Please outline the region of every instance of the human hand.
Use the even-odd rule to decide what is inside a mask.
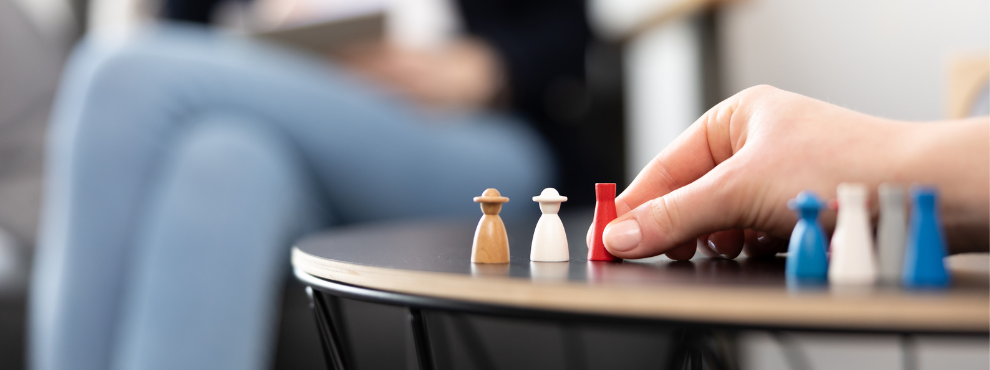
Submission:
[[[345,65],[381,84],[388,90],[424,105],[441,108],[476,108],[484,106],[492,102],[502,86],[502,67],[494,51],[487,45],[478,40],[462,39],[435,49],[423,50],[412,50],[384,44],[359,45],[341,54]]]
[[[833,198],[838,182],[861,182],[873,190],[882,182],[919,182],[935,185],[940,189],[944,223],[950,234],[955,230],[967,230],[978,239],[977,245],[953,246],[955,252],[967,248],[986,249],[986,232],[990,225],[990,121],[984,118],[935,124],[916,124],[877,118],[767,86],[759,86],[745,90],[713,107],[648,164],[616,201],[617,218],[604,230],[604,244],[613,255],[622,258],[640,258],[663,254],[675,260],[690,259],[698,248],[707,254],[733,258],[745,250],[749,256],[771,255],[783,250],[796,218],[785,202],[803,190],[811,190],[826,198]],[[821,219],[827,228],[833,227],[835,214],[827,211]]]

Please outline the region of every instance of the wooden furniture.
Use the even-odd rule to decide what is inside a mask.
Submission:
[[[643,34],[665,23],[681,17],[687,17],[716,7],[723,4],[742,1],[740,0],[677,0],[668,2],[663,6],[643,17],[637,22],[631,25],[627,25],[625,30],[616,37],[620,40],[626,41]]]
[[[561,215],[569,234],[570,262],[530,262],[528,250],[537,218],[521,220],[513,218],[507,225],[512,262],[505,264],[471,264],[470,259],[474,220],[403,222],[347,227],[308,237],[298,243],[291,253],[296,277],[309,285],[330,364],[340,362],[339,336],[335,334],[330,297],[341,297],[409,307],[421,368],[431,368],[429,333],[421,317],[421,309],[448,310],[488,315],[588,322],[628,322],[679,327],[689,331],[697,329],[775,329],[875,333],[936,333],[986,336],[990,328],[990,295],[986,268],[987,254],[954,259],[954,287],[945,291],[908,291],[892,286],[842,289],[788,285],[784,278],[784,258],[726,260],[699,258],[685,263],[662,258],[620,262],[588,262],[584,233],[591,221],[591,214]]]
[[[954,119],[970,117],[973,107],[978,104],[977,99],[986,99],[985,92],[990,82],[990,56],[984,55],[958,55],[951,58],[949,63],[948,84],[948,117]]]

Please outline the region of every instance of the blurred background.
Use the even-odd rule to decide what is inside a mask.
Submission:
[[[722,0],[590,0],[584,5],[593,37],[587,46],[584,79],[556,81],[536,99],[541,118],[573,129],[560,141],[589,153],[573,162],[581,168],[564,169],[566,182],[586,184],[604,179],[626,184],[655,155],[710,106],[740,90],[758,84],[769,84],[873,115],[906,120],[931,120],[987,114],[990,98],[986,83],[990,77],[990,0],[923,1],[919,0]],[[316,54],[328,39],[380,37],[407,48],[431,48],[461,33],[461,23],[449,2],[440,0],[255,0],[161,2],[157,0],[0,0],[0,369],[24,369],[25,303],[42,191],[44,140],[50,108],[58,88],[61,69],[74,44],[87,32],[123,37],[146,24],[168,18],[210,24],[231,33],[277,42]],[[806,344],[814,366],[883,369],[901,368],[897,337],[846,337],[823,334],[800,334],[793,340]],[[324,367],[302,287],[291,282],[285,291],[275,368],[294,369]],[[921,338],[919,368],[989,368],[987,338]],[[357,302],[345,306],[356,317],[348,325],[358,348],[386,348],[389,342],[401,348],[406,338],[379,327],[390,319],[403,321],[402,312]],[[785,368],[782,349],[767,334],[751,333],[739,341],[748,369]],[[665,337],[629,330],[586,328],[591,335],[631,351],[662,347]],[[400,351],[370,352],[356,356],[361,368],[392,368],[406,366],[409,357]],[[540,331],[529,324],[479,319],[478,325],[493,347],[509,330]],[[469,362],[454,367],[474,367]]]

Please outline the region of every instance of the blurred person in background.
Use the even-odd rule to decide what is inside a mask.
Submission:
[[[579,148],[567,147],[568,128],[549,120],[543,105],[547,91],[558,80],[583,80],[585,48],[590,38],[582,0],[505,1],[465,0],[458,3],[465,35],[444,46],[423,52],[371,45],[351,52],[346,66],[188,25],[158,25],[120,41],[90,36],[78,46],[66,69],[50,130],[47,188],[30,305],[30,362],[34,369],[260,369],[270,365],[280,290],[287,271],[288,245],[302,233],[331,225],[393,218],[462,215],[478,216],[472,197],[493,186],[509,197],[527,197],[554,183],[555,162],[580,158]],[[527,206],[521,199],[505,207],[509,215]],[[185,2],[206,9],[207,16],[216,2]],[[177,2],[170,2],[166,12],[176,11]]]

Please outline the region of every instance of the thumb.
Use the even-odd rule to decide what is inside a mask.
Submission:
[[[603,241],[613,255],[623,258],[648,257],[664,253],[703,234],[737,227],[741,207],[732,204],[748,199],[741,195],[742,171],[735,170],[744,166],[733,165],[741,160],[737,154],[745,144],[750,120],[760,100],[779,91],[769,86],[760,86],[745,90],[712,107],[647,165],[625,191],[616,198],[616,211],[628,210],[610,224],[603,233]]]
[[[697,236],[718,231],[737,227],[741,219],[742,201],[748,198],[743,192],[743,187],[738,185],[744,180],[734,169],[733,163],[735,158],[731,158],[694,182],[646,202],[611,222],[604,231],[603,236],[604,243],[609,252],[618,257],[626,259],[650,257],[671,251],[676,247],[693,241]]]

